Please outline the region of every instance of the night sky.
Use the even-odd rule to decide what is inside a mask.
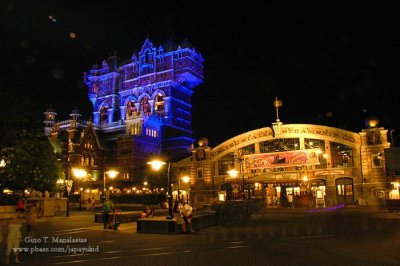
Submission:
[[[305,1],[272,1],[239,3],[228,1],[226,6],[211,6],[202,1],[177,1],[173,4],[161,3],[154,1],[105,1],[83,0],[53,1],[2,0],[0,4],[0,38],[1,72],[0,82],[2,110],[1,119],[10,119],[10,112],[28,108],[32,119],[42,120],[44,110],[51,104],[59,114],[58,119],[64,120],[76,105],[85,119],[89,119],[92,107],[87,97],[87,89],[82,82],[84,71],[88,71],[94,63],[99,64],[115,51],[122,60],[130,58],[134,52],[138,52],[147,36],[157,46],[170,38],[177,43],[186,39],[202,54],[205,60],[205,82],[196,89],[193,98],[193,133],[195,138],[208,137],[212,146],[246,131],[268,126],[275,120],[275,112],[272,103],[276,96],[284,102],[279,115],[283,123],[307,123],[333,126],[358,132],[365,127],[365,119],[370,116],[377,116],[382,127],[395,130],[395,136],[400,135],[400,108],[398,92],[400,87],[400,7],[377,2],[363,1],[353,4],[337,1],[317,1],[308,4],[300,3]],[[11,103],[19,107],[10,109]]]

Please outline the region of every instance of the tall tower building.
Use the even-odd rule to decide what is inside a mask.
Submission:
[[[193,142],[192,136],[191,121],[192,108],[191,99],[195,87],[203,82],[203,57],[187,42],[183,42],[175,47],[169,43],[155,47],[150,40],[146,39],[139,53],[134,53],[128,61],[119,62],[115,55],[103,61],[101,67],[94,65],[84,79],[85,83],[88,87],[88,96],[93,106],[93,124],[100,133],[104,142],[113,143],[107,146],[116,151],[115,160],[120,167],[125,168],[127,178],[132,175],[133,168],[144,163],[148,156],[155,153],[167,155],[169,159],[174,160],[187,156],[189,148]]]

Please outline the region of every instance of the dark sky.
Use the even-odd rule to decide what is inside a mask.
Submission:
[[[279,116],[284,123],[312,123],[338,127],[359,132],[364,126],[366,117],[374,115],[379,118],[381,126],[395,130],[395,135],[400,135],[400,108],[398,92],[400,87],[400,7],[382,3],[383,1],[362,1],[350,4],[345,1],[315,1],[305,4],[300,1],[263,1],[262,5],[245,1],[237,4],[226,0],[226,6],[213,6],[201,1],[178,1],[159,3],[155,1],[134,1],[54,0],[48,1],[2,0],[0,4],[0,46],[1,64],[0,89],[6,90],[11,102],[27,103],[33,116],[42,120],[44,110],[51,104],[59,114],[59,120],[67,119],[71,110],[77,106],[88,120],[92,106],[87,98],[87,89],[82,82],[82,73],[109,56],[115,49],[120,59],[126,59],[139,50],[147,35],[157,46],[171,37],[176,43],[186,38],[205,58],[205,82],[197,88],[193,98],[193,129],[195,139],[206,135],[213,146],[229,138],[252,129],[268,126],[276,119],[272,102],[277,95],[284,102]],[[71,32],[75,33],[75,38],[68,37]]]

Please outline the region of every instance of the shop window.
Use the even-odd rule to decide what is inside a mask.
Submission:
[[[336,183],[337,195],[340,196],[353,196],[353,180],[350,178],[340,178],[335,181]]]
[[[297,197],[298,196],[300,196],[300,187],[294,187],[293,190],[293,195]]]
[[[341,144],[333,142],[330,143],[331,155],[332,167],[352,167],[353,165],[353,151],[351,147]]]

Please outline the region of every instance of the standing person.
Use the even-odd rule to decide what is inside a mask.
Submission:
[[[87,210],[91,210],[92,204],[92,200],[90,196],[87,201],[88,205],[87,206]]]
[[[186,224],[189,224],[189,228],[191,233],[195,233],[195,230],[193,230],[192,225],[192,213],[193,209],[192,208],[188,203],[189,202],[185,201],[184,201],[182,206],[181,204],[180,212],[184,221],[184,222],[182,225],[182,231],[184,232],[188,231],[187,230]]]
[[[16,207],[17,218],[23,218],[25,211],[25,200],[22,196],[18,201]]]
[[[95,208],[95,199],[96,198],[92,197],[90,206],[90,210],[93,210],[94,212]]]
[[[110,221],[110,212],[112,212],[113,208],[112,202],[109,200],[105,200],[103,203],[103,222],[104,230],[108,229],[108,228]]]
[[[18,255],[19,254],[18,249],[20,246],[20,242],[22,238],[21,229],[21,224],[17,222],[17,216],[15,216],[11,222],[9,226],[9,232],[6,240],[5,261],[5,265],[9,264],[9,261],[11,253],[13,253],[15,258],[15,263],[20,263]]]

